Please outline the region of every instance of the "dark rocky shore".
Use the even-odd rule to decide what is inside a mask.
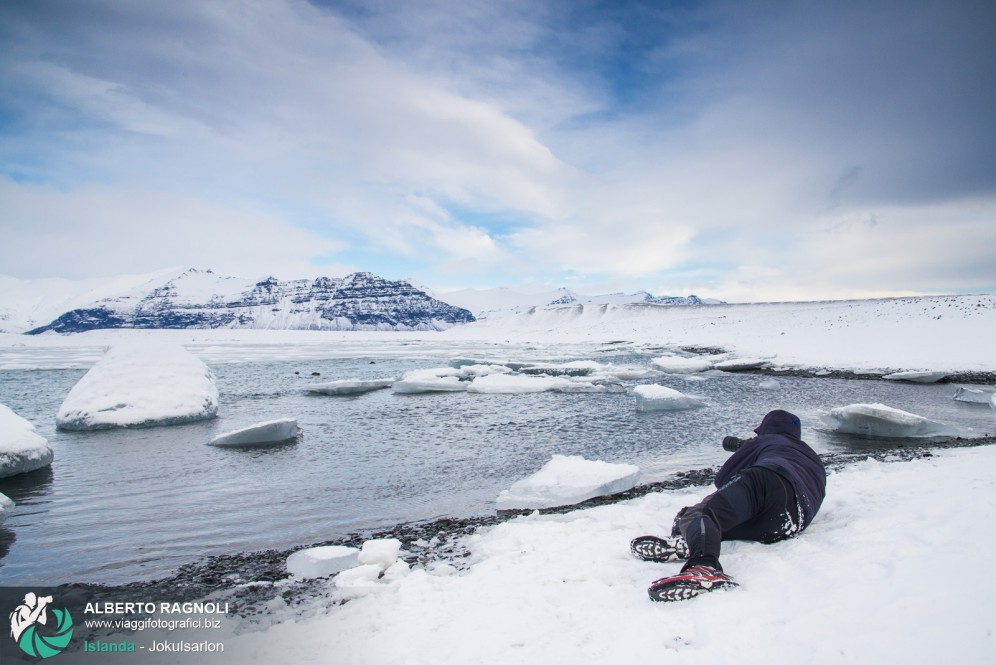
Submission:
[[[139,598],[147,602],[182,602],[208,599],[229,603],[232,617],[240,622],[265,624],[273,602],[278,598],[281,607],[311,609],[329,596],[328,578],[289,581],[285,563],[288,556],[299,548],[288,550],[274,550],[209,557],[201,561],[183,566],[168,578],[115,586],[84,584],[67,584],[58,588],[63,596],[94,596],[105,602],[125,602]],[[314,543],[308,546],[341,545],[358,547],[366,540],[380,538],[396,538],[403,543],[402,558],[411,565],[429,566],[442,562],[464,569],[469,552],[463,545],[464,537],[483,527],[492,526],[533,511],[502,511],[496,514],[399,524],[388,530],[359,532],[333,540]],[[937,449],[993,445],[996,437],[980,439],[960,439],[926,442],[907,440],[891,442],[871,450],[865,448],[855,452],[822,455],[828,469],[833,470],[870,458],[885,462],[898,462],[931,457]],[[545,514],[570,512],[637,498],[652,493],[711,484],[716,468],[705,468],[680,472],[665,480],[638,486],[626,492],[592,499],[573,506],[540,510]]]

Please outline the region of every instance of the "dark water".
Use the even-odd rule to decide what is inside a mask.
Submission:
[[[879,381],[779,377],[777,389],[761,389],[762,375],[720,374],[699,382],[666,375],[618,382],[617,393],[495,395],[463,393],[400,395],[384,390],[353,397],[308,396],[302,389],[308,382],[350,378],[396,378],[406,370],[446,366],[446,358],[307,359],[216,363],[208,356],[221,390],[220,418],[186,426],[79,433],[55,431],[53,414],[86,369],[0,370],[0,401],[34,423],[56,452],[53,469],[0,480],[0,491],[17,501],[17,510],[0,529],[0,584],[51,584],[74,581],[115,583],[156,578],[204,555],[289,547],[328,540],[355,531],[447,515],[468,516],[492,512],[496,495],[559,453],[640,465],[648,482],[681,470],[717,465],[726,459],[719,442],[725,434],[747,435],[768,409],[785,408],[803,417],[804,437],[820,452],[887,443],[860,441],[819,430],[818,410],[860,402],[878,402],[967,428],[977,435],[996,431],[996,417],[988,406],[953,402],[954,385],[916,385]],[[252,423],[280,417],[296,417],[304,434],[297,443],[270,449],[223,449],[203,445],[215,435]],[[642,383],[658,383],[709,399],[706,408],[675,412],[637,412],[631,388]],[[652,355],[590,354],[600,362],[649,367]]]

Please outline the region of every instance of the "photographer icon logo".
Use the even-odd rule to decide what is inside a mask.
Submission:
[[[52,596],[38,597],[35,593],[29,592],[24,597],[24,602],[10,614],[11,636],[22,650],[32,657],[49,658],[59,654],[68,646],[73,634],[72,617],[67,609],[50,608],[53,601]],[[54,620],[49,624],[49,609]]]

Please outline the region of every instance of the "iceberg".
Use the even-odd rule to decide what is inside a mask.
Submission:
[[[956,436],[959,430],[952,426],[931,420],[922,416],[879,404],[854,404],[848,406],[836,408],[827,413],[820,414],[820,419],[833,431],[877,438],[917,438],[941,436]]]
[[[637,386],[634,390],[638,411],[669,411],[682,410],[700,407],[705,405],[705,399],[697,396],[687,395],[677,390],[656,384]]]
[[[657,368],[666,373],[673,374],[693,374],[705,371],[713,367],[712,363],[708,360],[700,358],[689,358],[677,356],[663,356],[652,360],[652,364]]]
[[[937,371],[902,371],[885,375],[881,378],[888,380],[902,381],[920,383],[935,383],[947,377],[949,372]]]
[[[992,388],[968,388],[960,387],[952,398],[956,401],[970,403],[989,404],[996,393],[996,389]]]
[[[51,465],[55,455],[44,438],[37,433],[33,424],[19,416],[6,406],[0,403],[0,478],[26,473]]]
[[[307,394],[320,395],[353,395],[366,393],[390,387],[394,383],[394,379],[376,379],[372,380],[346,379],[308,385],[304,390]]]
[[[287,558],[286,565],[288,572],[293,576],[299,578],[309,578],[330,576],[359,565],[358,559],[360,552],[358,548],[342,546],[320,546],[300,550],[292,554]]]
[[[573,505],[598,496],[604,496],[626,491],[635,486],[640,470],[638,466],[627,464],[614,464],[601,461],[589,461],[580,456],[553,455],[552,459],[534,474],[516,482],[507,490],[503,490],[496,499],[497,510],[537,509]]]
[[[292,418],[285,418],[276,420],[261,422],[216,436],[207,445],[222,447],[254,447],[280,444],[296,438],[298,434],[297,420]]]
[[[13,511],[15,507],[15,502],[1,492],[0,495],[0,526]]]
[[[168,345],[125,345],[111,348],[80,380],[67,395],[56,416],[57,427],[64,430],[92,430],[119,427],[143,427],[181,424],[215,417],[218,409],[218,390],[214,374],[204,363],[180,346]]]

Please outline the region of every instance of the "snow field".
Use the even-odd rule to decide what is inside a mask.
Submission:
[[[996,516],[996,448],[984,447],[939,452],[932,458],[894,465],[868,461],[831,473],[827,500],[813,524],[801,537],[775,544],[724,543],[723,564],[742,587],[680,603],[653,604],[645,589],[654,579],[678,572],[679,565],[641,562],[629,555],[628,542],[637,535],[666,532],[676,511],[712,490],[707,487],[660,493],[623,503],[565,514],[517,518],[470,537],[471,566],[459,575],[439,576],[420,569],[324,615],[233,638],[225,646],[249,662],[267,662],[278,653],[285,662],[332,662],[357,665],[503,663],[522,664],[632,662],[759,665],[774,662],[837,663],[990,662],[996,616],[991,599],[996,590],[996,576],[988,575],[988,554],[996,545],[996,532],[978,528]],[[965,533],[971,534],[971,547],[965,547]]]

